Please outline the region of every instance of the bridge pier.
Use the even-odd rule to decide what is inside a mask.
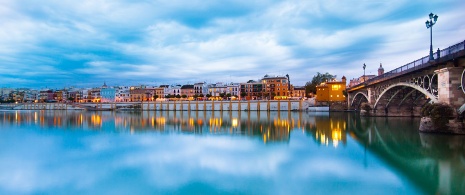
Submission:
[[[462,73],[464,69],[463,67],[448,67],[436,70],[435,72],[438,76],[438,102],[449,104],[455,108],[459,108],[463,104],[465,103],[465,99],[463,91],[461,89],[461,81]],[[465,66],[465,62],[463,65]]]

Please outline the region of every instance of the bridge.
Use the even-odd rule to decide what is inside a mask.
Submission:
[[[429,55],[385,73],[377,76],[357,85],[351,87],[347,89],[348,95],[348,107],[352,109],[360,109],[361,104],[365,102],[371,106],[373,114],[379,116],[419,116],[421,112],[421,108],[427,103],[446,103],[459,110],[459,114],[463,114],[465,106],[465,41],[461,42],[434,53],[434,60],[430,60]]]

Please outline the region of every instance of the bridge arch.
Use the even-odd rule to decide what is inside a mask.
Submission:
[[[400,87],[398,86],[405,87],[410,87],[416,90],[417,90],[425,95],[430,99],[431,99],[431,102],[438,102],[438,100],[436,96],[431,93],[430,92],[429,90],[425,89],[420,86],[411,83],[401,82],[399,83],[398,83],[391,85],[385,89],[384,90],[379,96],[376,100],[373,108],[376,108],[380,100],[384,95],[387,92],[391,89],[395,87]]]
[[[367,99],[367,101],[369,101],[367,93],[361,92],[357,92],[353,97],[351,102],[350,105],[352,106],[357,96],[361,95]]]

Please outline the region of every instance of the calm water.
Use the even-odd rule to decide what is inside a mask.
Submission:
[[[67,194],[71,193],[158,194],[348,194],[465,194],[465,136],[458,136],[422,134],[417,131],[419,122],[418,118],[361,118],[354,114],[341,113],[233,112],[93,112],[68,111],[0,111],[0,194],[35,193]]]

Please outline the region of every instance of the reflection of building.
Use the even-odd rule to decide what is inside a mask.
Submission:
[[[346,142],[345,130],[346,126],[344,118],[340,117],[336,114],[330,118],[329,115],[318,116],[302,117],[302,113],[253,112],[249,112],[246,114],[239,112],[213,112],[191,111],[172,112],[168,111],[150,112],[66,112],[57,111],[53,112],[0,112],[0,124],[15,124],[18,122],[25,122],[28,124],[39,124],[44,127],[60,127],[66,129],[83,129],[113,131],[129,131],[133,132],[142,131],[154,131],[181,132],[201,134],[231,134],[245,136],[255,137],[266,143],[275,142],[289,142],[291,132],[297,130],[307,132],[320,143],[337,146],[338,144]]]
[[[346,80],[345,76],[343,76],[341,81],[339,81],[333,80],[328,82],[322,83],[316,87],[316,95],[317,93],[316,101],[324,102],[341,101],[346,101],[346,98],[343,92],[346,88]]]
[[[342,118],[334,117],[328,118],[330,117],[326,117],[324,118],[320,118],[316,119],[315,124],[315,130],[313,133],[315,139],[316,139],[317,143],[319,143],[323,145],[327,145],[327,146],[331,144],[335,147],[337,147],[341,141],[344,145],[345,145],[347,141],[346,134],[346,130],[347,126],[346,122],[347,121]]]

